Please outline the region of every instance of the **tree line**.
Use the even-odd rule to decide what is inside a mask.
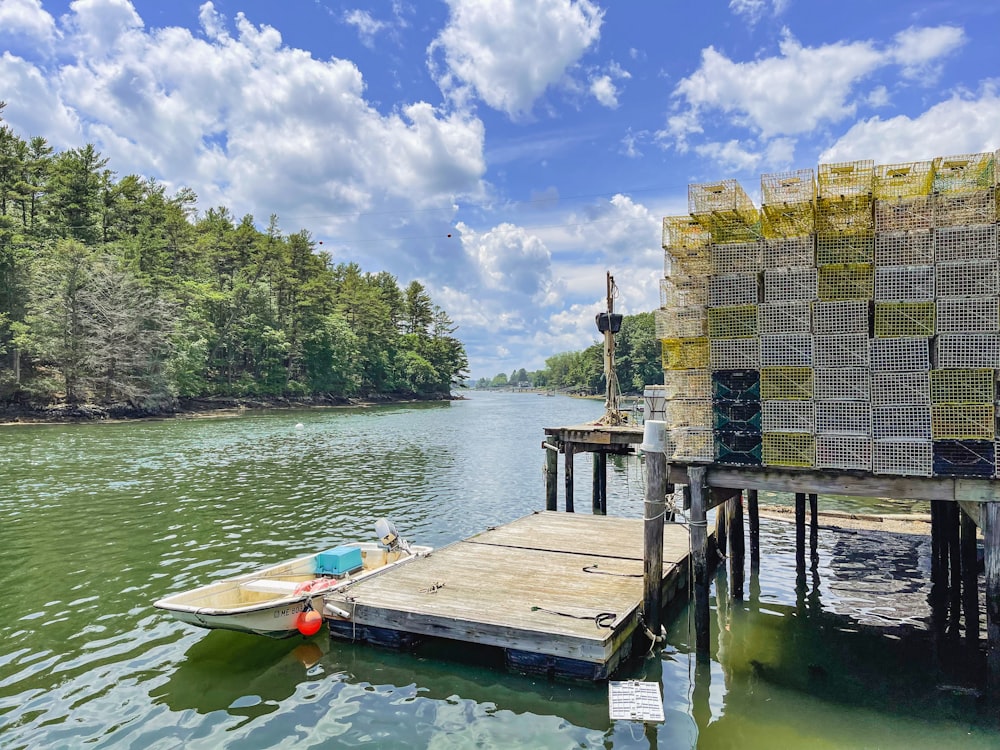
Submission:
[[[475,384],[476,388],[527,387],[564,390],[592,394],[605,392],[604,363],[604,342],[600,341],[581,351],[562,353],[547,358],[544,369],[530,372],[521,367],[510,374],[499,373],[492,378],[480,378]],[[623,317],[622,328],[615,337],[615,368],[621,390],[626,393],[642,393],[646,385],[663,383],[661,345],[655,334],[654,314],[650,312]]]
[[[180,397],[329,396],[341,398],[379,394],[424,397],[444,396],[467,376],[467,356],[452,321],[417,280],[402,287],[389,272],[365,273],[357,263],[337,263],[317,248],[307,231],[283,235],[273,214],[265,230],[259,230],[252,215],[238,219],[224,206],[196,213],[197,196],[187,188],[170,195],[155,180],[136,175],[118,176],[92,144],[58,152],[41,137],[22,139],[0,118],[0,401],[29,400],[34,402],[164,404]]]

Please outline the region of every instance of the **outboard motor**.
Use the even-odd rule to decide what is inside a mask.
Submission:
[[[399,549],[409,551],[409,546],[405,539],[400,537],[393,523],[386,518],[376,520],[375,528],[375,532],[381,543],[391,551]]]

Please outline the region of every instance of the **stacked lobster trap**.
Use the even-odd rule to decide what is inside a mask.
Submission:
[[[818,169],[762,175],[760,210],[735,180],[689,186],[689,216],[664,218],[665,273],[656,321],[663,348],[667,420],[675,461],[848,470],[914,476],[997,476],[996,379],[1000,363],[1000,277],[998,273],[998,154],[972,154],[904,164],[877,166],[871,161],[819,165]]]

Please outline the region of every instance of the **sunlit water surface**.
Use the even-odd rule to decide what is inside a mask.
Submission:
[[[727,600],[729,583],[721,570],[713,590],[713,654],[706,664],[693,659],[689,612],[675,612],[664,653],[638,661],[625,676],[662,682],[667,722],[652,726],[608,720],[607,686],[558,683],[513,674],[455,648],[431,648],[411,654],[329,642],[324,635],[280,641],[186,627],[151,607],[155,598],[348,540],[373,538],[374,519],[387,515],[413,541],[438,547],[543,508],[543,427],[577,424],[600,416],[602,403],[558,397],[472,393],[464,402],[264,413],[228,417],[115,424],[0,427],[0,746],[7,748],[465,748],[892,748],[998,748],[995,721],[970,686],[965,653],[951,640],[933,637],[928,603],[929,540],[919,537],[821,532],[817,574],[796,587],[793,529],[783,522],[762,523],[763,564],[738,605]],[[640,517],[644,478],[639,460],[609,460],[609,513]],[[577,456],[577,510],[589,512],[589,456]],[[824,499],[824,507],[859,508],[858,501]],[[909,505],[885,501],[877,509],[909,509]]]

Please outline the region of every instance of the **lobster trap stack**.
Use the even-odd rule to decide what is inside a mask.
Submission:
[[[664,218],[666,266],[656,327],[662,346],[673,461],[841,470],[912,476],[997,476],[996,379],[1000,361],[1000,276],[998,272],[998,177],[995,154],[971,154],[903,164],[876,165],[871,160],[819,165],[818,169],[762,175],[760,210],[735,180],[689,186],[689,216]]]

